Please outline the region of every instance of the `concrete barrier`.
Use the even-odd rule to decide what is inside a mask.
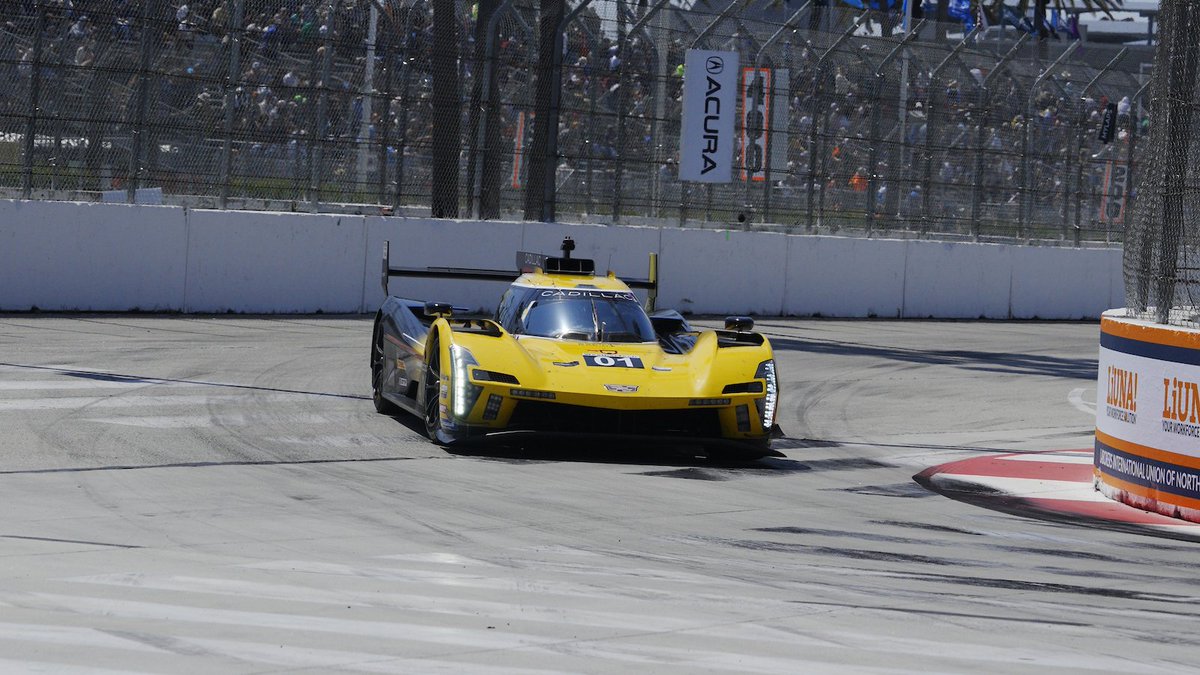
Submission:
[[[1098,318],[1105,308],[1122,304],[1121,253],[1116,249],[1085,249],[793,235],[736,231],[505,222],[458,221],[358,216],[200,210],[141,205],[0,201],[0,310],[184,311],[189,312],[371,312],[384,300],[379,278],[383,240],[392,241],[392,265],[511,268],[517,249],[555,253],[564,235],[578,241],[578,255],[595,258],[598,268],[629,277],[646,277],[648,252],[661,254],[659,305],[696,313],[909,318],[1071,319]],[[438,299],[476,310],[493,309],[505,284],[394,280],[393,293],[421,299]]]
[[[1104,313],[1101,323],[1100,364],[1097,392],[1097,420],[1095,437],[1094,476],[1096,488],[1108,497],[1136,507],[1200,523],[1200,330],[1155,324],[1126,317],[1123,309]]]
[[[0,310],[23,311],[38,308],[45,310],[116,311],[137,310],[162,311],[183,309],[187,254],[185,210],[169,207],[0,200]]]
[[[187,215],[188,231],[187,244],[186,289],[183,310],[187,312],[241,312],[264,313],[359,312],[362,307],[362,272],[366,250],[364,217],[236,211],[188,210]]]
[[[660,286],[659,307],[674,307],[681,311],[708,314],[728,313],[777,315],[781,313],[788,283],[788,250],[790,237],[784,235],[674,229],[663,229],[660,253],[662,278]]]
[[[1096,318],[1109,308],[1124,305],[1123,278],[1120,255],[1113,256],[1111,250],[1099,249],[1078,249],[1043,247],[1022,247],[1015,250],[1012,261],[1011,315],[1020,318],[1042,318],[1073,319]],[[1112,298],[1113,278],[1122,279],[1120,297]]]
[[[1015,258],[1019,257],[1016,247],[986,244],[970,246],[950,243],[913,241],[907,243],[904,274],[903,316],[975,319],[980,318],[1005,318],[1013,315],[1012,296]]]
[[[896,240],[876,240],[830,237],[789,237],[786,269],[785,302],[781,308],[781,314],[805,316],[903,318],[907,242]],[[783,278],[785,270],[775,269],[774,274]]]

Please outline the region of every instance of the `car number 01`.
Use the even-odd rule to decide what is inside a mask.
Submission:
[[[632,356],[590,355],[584,355],[583,357],[587,366],[606,367],[612,367],[635,368],[640,369],[644,367],[640,357]]]

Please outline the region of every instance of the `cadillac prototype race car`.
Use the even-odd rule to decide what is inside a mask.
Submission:
[[[446,445],[483,440],[521,442],[528,438],[620,441],[701,448],[704,454],[756,457],[772,454],[769,440],[780,432],[774,422],[780,393],[771,346],[748,317],[728,317],[723,330],[696,330],[676,311],[652,312],[657,293],[657,258],[651,253],[649,279],[624,282],[611,273],[597,276],[593,260],[570,257],[575,243],[569,238],[563,241],[561,258],[518,252],[516,271],[442,268],[393,268],[385,242],[382,277],[385,294],[391,276],[512,281],[492,319],[458,317],[450,304],[388,296],[375,318],[370,362],[374,405],[379,412],[392,415],[399,408],[421,417],[431,440]],[[632,289],[647,289],[649,314],[640,304]]]

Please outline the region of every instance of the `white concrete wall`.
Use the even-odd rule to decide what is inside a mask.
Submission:
[[[358,312],[362,307],[362,270],[365,257],[365,218],[361,216],[334,216],[262,212],[188,210],[187,215],[187,247],[186,288],[183,309],[188,312],[217,312],[234,311],[260,313],[283,312]]]
[[[908,244],[900,240],[875,240],[829,237],[788,237],[786,272],[785,302],[782,308],[783,314],[853,317],[901,317],[904,304],[906,259]]]
[[[0,201],[0,311],[53,310],[301,313],[373,311],[383,299],[380,270],[383,240],[391,240],[393,266],[446,266],[511,269],[517,249],[555,253],[563,236],[570,235],[578,242],[577,256],[595,258],[599,270],[611,269],[623,277],[646,277],[648,252],[660,253],[660,306],[704,314],[814,315],[843,317],[1096,319],[1104,309],[1124,304],[1120,250],[1059,248],[633,227],[502,222],[446,221],[359,216],[213,211],[135,205]],[[504,283],[450,282],[398,278],[391,281],[392,294],[450,302],[475,309],[493,309]]]
[[[0,310],[27,310],[36,307],[46,310],[177,310],[183,307],[187,258],[185,210],[169,207],[10,201],[0,200]]]

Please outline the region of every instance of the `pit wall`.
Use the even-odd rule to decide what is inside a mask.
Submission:
[[[658,305],[692,313],[894,318],[1093,319],[1124,300],[1119,249],[1087,249],[790,235],[754,232],[509,222],[456,221],[362,216],[199,210],[161,206],[0,200],[0,311],[155,311],[280,313],[353,313],[374,311],[384,298],[379,279],[383,241],[390,240],[394,266],[449,266],[510,269],[519,249],[555,254],[564,235],[572,236],[578,244],[577,255],[595,258],[598,269],[629,277],[646,277],[648,252],[659,252],[661,279]],[[491,310],[505,284],[393,279],[392,294]]]
[[[1200,523],[1200,331],[1125,318],[1124,310],[1113,310],[1102,315],[1094,465],[1095,485],[1105,496],[1139,508]]]

